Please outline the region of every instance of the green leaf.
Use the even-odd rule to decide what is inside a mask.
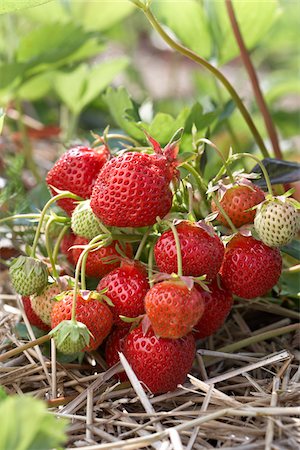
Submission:
[[[49,71],[37,75],[22,83],[18,90],[18,97],[25,100],[30,101],[35,101],[41,98],[45,97],[51,88],[52,82],[53,72]]]
[[[111,28],[113,25],[122,20],[134,10],[134,6],[127,0],[97,0],[86,2],[86,0],[77,0],[76,2],[72,2],[72,9],[75,20],[76,19],[83,25],[86,30],[95,30],[102,31]]]
[[[150,124],[141,123],[142,127],[156,140],[163,146],[167,144],[173,135],[179,128],[183,127],[186,121],[188,115],[190,111],[189,108],[185,108],[178,114],[177,119],[168,114],[162,113],[157,113]]]
[[[61,72],[56,74],[54,81],[54,88],[63,101],[74,114],[78,115],[84,108],[90,102],[113,81],[114,77],[125,68],[128,63],[127,58],[118,59],[104,62],[91,68],[84,64],[81,65],[71,72],[65,73]]]
[[[300,260],[300,242],[296,240],[294,240],[289,244],[280,248],[283,252],[299,260]]]
[[[108,106],[110,114],[113,118],[117,125],[123,130],[130,136],[136,139],[140,142],[145,142],[145,137],[144,133],[140,130],[136,123],[128,118],[128,111],[135,111],[135,106],[126,89],[123,87],[116,89],[110,87],[103,96],[104,100]]]
[[[269,175],[272,184],[276,184],[289,183],[300,181],[300,164],[297,162],[293,162],[280,160],[273,158],[265,158],[262,162],[266,169]],[[262,174],[260,178],[252,182],[262,188],[267,188],[266,183],[259,166],[255,165],[251,172]]]
[[[249,50],[253,49],[267,33],[280,14],[279,4],[278,0],[259,1],[260,0],[249,1],[233,0],[233,5],[236,17],[243,37],[247,48]],[[234,37],[225,4],[225,2],[215,1],[214,4],[219,20],[221,31],[221,39],[222,45],[219,51],[219,63],[223,64],[224,63],[231,60],[239,54],[239,50]]]
[[[61,62],[63,60],[69,57],[81,47],[91,36],[91,34],[86,32],[80,27],[71,23],[65,24],[57,24],[57,23],[43,26],[35,29],[22,38],[19,45],[16,57],[19,63],[30,63],[31,66],[35,68],[39,64],[51,64],[58,66]]]
[[[39,5],[47,3],[54,0],[0,0],[0,14],[2,14],[10,12],[14,12],[21,9],[30,8]]]
[[[66,419],[56,419],[55,416],[48,413],[45,403],[31,397],[21,396],[23,397],[13,396],[3,400],[0,404],[0,413],[1,417],[0,426],[0,448],[8,450],[49,450],[61,446],[66,440],[66,436],[65,432],[67,423]]]
[[[161,1],[157,0],[153,2],[153,10],[158,19],[170,28],[181,41],[185,45],[203,57],[209,57],[211,53],[211,40],[207,23],[201,2],[194,0],[179,1],[171,0]]]

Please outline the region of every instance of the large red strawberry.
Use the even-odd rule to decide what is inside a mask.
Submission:
[[[115,247],[118,246],[122,249],[122,245],[117,241],[113,241],[112,243],[95,251],[90,252],[88,255],[86,265],[86,275],[91,277],[100,278],[116,268],[120,266],[120,260],[115,260],[120,258],[120,255]],[[77,236],[74,242],[74,246],[79,245],[86,245],[90,242],[85,238]],[[76,264],[83,250],[79,248],[73,248],[73,256],[75,264]],[[132,255],[132,247],[127,242],[124,250],[126,255],[130,258]],[[109,257],[112,257],[113,262],[109,262]]]
[[[187,221],[182,221],[176,227],[177,232],[179,237],[181,250],[183,275],[190,276],[200,276],[206,274],[208,279],[214,278],[218,272],[221,266],[224,254],[224,246],[222,242],[211,227]],[[178,268],[177,263],[177,256],[175,240],[172,230],[168,230],[162,234],[156,243],[154,251],[156,262],[158,267],[161,272],[170,273],[177,273]]]
[[[109,368],[115,364],[119,362],[119,357],[118,353],[123,352],[124,348],[124,341],[125,337],[128,333],[128,328],[116,328],[109,336],[106,342],[105,351],[105,360]],[[117,374],[118,379],[123,382],[129,379],[124,371]]]
[[[36,314],[32,308],[31,303],[30,297],[26,296],[22,296],[22,301],[24,308],[25,313],[31,325],[35,326],[44,331],[48,332],[50,329],[50,327],[42,321],[38,315]]]
[[[66,234],[63,238],[61,242],[60,248],[61,252],[65,255],[70,264],[72,265],[76,264],[74,262],[73,253],[71,248],[74,244],[75,239],[76,237],[71,230],[70,232]]]
[[[142,326],[140,326],[129,333],[124,342],[124,354],[139,380],[154,394],[163,393],[175,390],[179,384],[184,383],[186,377],[192,366],[195,353],[195,342],[191,333],[180,339],[171,339],[157,338],[151,326],[144,335]]]
[[[160,337],[176,339],[186,335],[191,331],[203,314],[204,308],[204,300],[194,286],[190,290],[183,281],[177,281],[169,280],[158,283],[151,288],[146,295],[145,300],[145,309],[154,331],[156,335]]]
[[[89,345],[81,350],[89,351],[95,350],[103,341],[109,333],[112,327],[113,320],[111,311],[106,304],[97,297],[100,294],[92,295],[90,292],[87,296],[85,291],[78,292],[76,303],[76,314],[75,318],[77,322],[85,324],[91,334],[90,337]],[[54,304],[51,315],[51,324],[52,330],[64,321],[71,321],[73,298],[73,291],[69,291],[64,294],[61,299]],[[70,340],[65,339],[57,348],[64,353],[74,353],[82,349],[76,345],[72,348]]]
[[[53,195],[57,193],[50,187],[52,186],[60,190],[67,190],[87,200],[91,195],[92,189],[100,170],[109,157],[109,150],[105,145],[95,148],[91,148],[80,146],[72,148],[63,154],[56,162],[52,168],[47,174],[46,181]],[[57,202],[60,207],[66,211],[68,215],[71,215],[76,205],[72,199],[62,199]]]
[[[196,284],[196,289],[200,292],[204,302],[204,311],[202,316],[194,328],[193,332],[195,339],[203,339],[213,334],[222,326],[228,315],[233,305],[233,298],[230,291],[222,286],[221,277],[219,279],[215,279],[209,284],[207,286],[210,292],[203,290],[200,286]]]
[[[96,216],[106,225],[121,227],[140,227],[152,225],[156,222],[157,217],[163,218],[170,210],[172,205],[172,193],[170,187],[170,180],[178,178],[178,172],[174,165],[177,153],[177,147],[172,144],[167,146],[163,152],[159,144],[154,143],[155,154],[144,154],[136,152],[129,152],[114,158],[107,162],[101,171],[93,189],[91,200],[91,206]]]
[[[243,225],[253,223],[256,211],[254,210],[248,210],[265,200],[265,195],[263,191],[248,180],[247,179],[247,184],[236,184],[225,191],[225,193],[221,190],[218,195],[220,204],[235,226],[240,227]],[[227,221],[220,211],[216,219],[223,225],[229,227]],[[213,200],[211,206],[213,212],[219,211],[218,207]]]
[[[269,247],[262,242],[250,236],[246,237],[238,234],[228,243],[220,273],[221,273],[225,287],[230,290],[235,294],[243,298],[249,299],[264,295],[277,283],[281,273],[282,263],[281,253],[278,249]]]
[[[140,263],[128,260],[123,260],[120,267],[107,274],[100,282],[97,288],[100,291],[108,287],[108,291],[104,294],[109,297],[114,305],[111,309],[114,317],[114,323],[119,327],[128,327],[128,324],[119,318],[120,315],[131,317],[136,317],[144,313],[144,298],[149,288],[149,284],[147,278],[147,273]]]

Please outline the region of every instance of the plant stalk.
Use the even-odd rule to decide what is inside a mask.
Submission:
[[[282,153],[279,144],[278,136],[276,130],[266,103],[264,97],[260,88],[259,82],[257,74],[250,57],[247,49],[236,18],[233,6],[231,0],[225,0],[225,2],[229,18],[236,41],[240,50],[240,55],[242,60],[251,82],[253,91],[259,108],[263,117],[266,129],[270,138],[275,156],[279,159],[282,159]]]
[[[261,152],[264,157],[270,157],[269,153],[260,134],[253,121],[250,114],[236,91],[227,78],[214,66],[194,52],[181,44],[175,41],[166,33],[151,11],[148,6],[139,2],[134,2],[144,13],[152,26],[169,46],[183,55],[204,67],[212,73],[223,85],[225,87],[236,104],[248,126]]]

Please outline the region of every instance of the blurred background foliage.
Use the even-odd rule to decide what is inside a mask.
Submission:
[[[48,194],[41,180],[60,152],[72,142],[91,140],[90,129],[100,132],[109,124],[112,129],[127,133],[143,145],[144,137],[141,127],[146,129],[164,145],[172,135],[182,125],[185,129],[181,149],[189,152],[192,142],[191,131],[193,122],[197,127],[199,135],[204,136],[209,131],[210,137],[226,153],[231,145],[238,151],[258,151],[248,128],[229,95],[210,73],[170,49],[152,29],[143,14],[128,0],[101,0],[93,1],[75,0],[34,0],[12,1],[0,0],[0,105],[6,113],[5,125],[0,144],[2,174],[0,202],[6,205],[4,213],[30,209],[32,204],[39,208],[39,200]],[[299,159],[299,108],[300,100],[298,35],[300,27],[300,2],[292,0],[235,0],[233,4],[240,27],[258,74],[264,94],[280,137],[281,147],[287,160]],[[173,37],[221,69],[235,87],[247,106],[259,130],[270,149],[261,114],[257,107],[230,25],[224,2],[219,0],[152,0],[152,10]],[[219,163],[216,156],[210,154],[207,177],[216,172]],[[33,199],[22,201],[22,197],[29,189]]]

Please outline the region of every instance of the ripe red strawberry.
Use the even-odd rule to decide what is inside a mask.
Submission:
[[[22,296],[22,301],[24,308],[25,313],[31,325],[35,326],[44,331],[47,332],[50,330],[50,327],[41,320],[39,316],[37,316],[37,315],[32,308],[31,303],[30,297],[26,296]]]
[[[89,198],[91,194],[93,186],[100,170],[109,157],[109,150],[105,145],[95,148],[91,148],[80,146],[72,148],[63,154],[56,162],[52,168],[47,174],[46,181],[53,195],[57,193],[50,187],[52,186],[61,190],[67,190],[85,199]],[[60,207],[66,211],[68,215],[71,215],[76,205],[72,199],[62,199],[57,202]]]
[[[76,311],[76,321],[77,321],[85,325],[91,333],[89,345],[82,350],[87,351],[95,350],[100,345],[110,332],[113,320],[111,312],[107,305],[97,298],[98,294],[90,293],[86,296],[86,291],[80,291],[77,296]],[[72,312],[73,291],[69,291],[64,293],[61,299],[54,304],[51,315],[51,326],[53,330],[56,327],[63,321],[70,321]],[[57,348],[64,353],[73,353],[82,349],[78,348],[70,348],[70,343],[68,340],[66,345],[64,342]]]
[[[97,288],[98,292],[108,287],[108,291],[104,294],[109,297],[114,305],[111,309],[114,317],[114,324],[120,327],[124,327],[128,328],[128,324],[119,318],[120,315],[131,317],[137,317],[145,312],[144,305],[144,299],[149,287],[146,271],[139,262],[126,260],[122,262],[120,267],[107,274],[99,283]]]
[[[124,339],[127,335],[129,331],[127,328],[116,328],[109,336],[106,342],[105,353],[105,360],[109,368],[111,367],[119,361],[119,357],[118,353],[123,352],[124,348]],[[122,382],[127,381],[128,379],[126,373],[123,371],[115,376]]]
[[[66,234],[63,238],[61,242],[60,249],[63,254],[64,254],[71,265],[75,265],[72,249],[70,251],[70,249],[74,244],[75,239],[76,237],[71,230],[70,232]]]
[[[252,183],[248,181],[249,185],[237,184],[229,188],[225,193],[221,200],[219,200],[222,207],[237,228],[243,225],[253,223],[256,211],[255,210],[245,211],[260,203],[265,200],[265,195],[263,191]],[[229,226],[226,220],[220,212],[217,217],[217,219],[220,223],[229,228]],[[218,207],[213,200],[211,206],[213,212],[218,212]]]
[[[200,224],[187,221],[182,221],[176,227],[180,242],[181,248],[183,275],[190,276],[200,276],[206,274],[208,279],[214,278],[218,272],[221,266],[224,254],[224,245],[217,235],[213,231],[212,227],[204,227]],[[161,272],[170,273],[177,273],[178,268],[177,263],[177,257],[175,240],[172,230],[168,230],[162,234],[156,243],[154,250],[155,257],[158,268]]]
[[[264,295],[277,283],[281,273],[282,263],[281,253],[278,249],[269,247],[262,242],[257,240],[252,237],[246,237],[238,234],[227,244],[224,260],[220,271],[225,287],[230,290],[235,294],[243,298],[249,299]]]
[[[88,254],[86,266],[86,275],[91,277],[100,278],[116,268],[120,266],[120,260],[116,261],[115,259],[121,257],[116,248],[117,244],[122,250],[122,245],[117,241],[113,241],[110,245],[101,248]],[[87,245],[89,241],[85,238],[77,236],[74,242],[74,245]],[[83,249],[73,248],[73,256],[75,264],[76,264]],[[125,253],[129,258],[132,257],[132,248],[130,244],[126,243]],[[111,257],[115,261],[110,263],[109,262],[106,257]]]
[[[204,309],[204,301],[195,287],[189,290],[184,282],[169,280],[158,283],[151,288],[146,295],[145,300],[145,309],[155,333],[159,337],[176,339],[186,335],[191,332],[194,326],[202,316]]]
[[[200,286],[196,284],[196,288],[200,293],[204,301],[204,312],[198,323],[194,326],[194,330],[193,334],[196,339],[203,339],[215,333],[224,323],[233,305],[233,298],[231,292],[222,286],[221,277],[219,280],[215,279],[209,284],[207,286],[211,292],[204,291]]]
[[[93,189],[91,200],[91,206],[96,216],[106,225],[121,227],[142,227],[154,224],[157,217],[163,218],[170,210],[172,205],[172,193],[170,189],[170,181],[177,178],[178,172],[174,165],[177,153],[177,147],[173,144],[167,146],[163,152],[158,143],[154,143],[155,154],[145,154],[134,152],[129,152],[108,161],[101,171]]]
[[[124,342],[124,354],[139,380],[154,394],[163,393],[175,390],[179,384],[184,383],[186,377],[192,366],[195,353],[195,342],[191,333],[180,339],[171,339],[157,338],[154,333],[153,329],[150,327],[144,335],[142,326],[140,326],[129,333]]]

